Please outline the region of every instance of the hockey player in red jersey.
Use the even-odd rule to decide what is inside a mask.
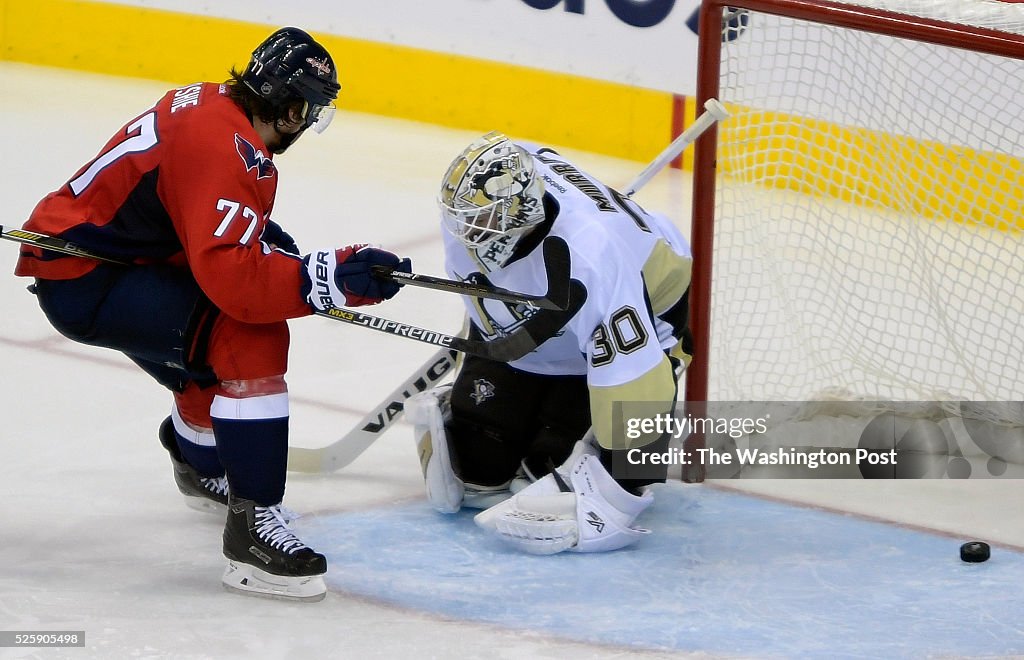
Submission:
[[[326,559],[295,536],[280,505],[285,491],[289,408],[285,378],[289,340],[287,320],[332,307],[374,304],[397,294],[397,285],[371,277],[370,268],[377,264],[411,272],[410,260],[364,245],[319,249],[301,255],[293,239],[271,219],[279,174],[274,159],[309,129],[322,133],[332,118],[339,85],[334,61],[320,43],[298,28],[282,28],[258,45],[243,73],[233,70],[227,83],[199,83],[173,90],[117,133],[91,162],[38,204],[24,228],[61,237],[95,253],[133,264],[125,267],[24,246],[15,273],[35,278],[33,289],[48,320],[65,336],[83,343],[119,350],[173,393],[174,406],[158,432],[171,456],[176,484],[190,505],[227,513],[222,548],[230,563],[222,580],[227,588],[285,598],[320,600],[325,594]]]

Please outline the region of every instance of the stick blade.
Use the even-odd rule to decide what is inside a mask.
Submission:
[[[305,473],[317,473],[334,471],[344,466],[329,467],[324,465],[325,452],[322,450],[297,447],[289,447],[288,456],[287,469],[291,471]]]

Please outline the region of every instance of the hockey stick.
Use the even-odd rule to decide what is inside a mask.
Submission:
[[[557,332],[581,307],[586,297],[585,290],[580,283],[569,278],[570,267],[568,247],[561,238],[551,237],[545,240],[543,248],[549,283],[553,283],[545,297],[564,297],[566,301],[565,309],[547,310],[535,314],[514,331],[505,336],[490,341],[467,339],[429,330],[344,308],[337,308],[313,312],[318,316],[368,328],[389,334],[452,349],[495,361],[510,362],[523,357]],[[7,229],[0,225],[0,237],[10,240],[77,257],[88,258],[119,265],[131,265],[129,261],[99,255],[60,238],[20,229]]]
[[[442,349],[433,355],[379,404],[366,415],[344,436],[330,445],[315,449],[296,447],[289,447],[288,470],[306,473],[324,473],[336,471],[347,466],[365,451],[399,419],[404,409],[405,401],[414,394],[425,391],[438,384],[454,367],[457,354],[454,350]]]
[[[567,279],[556,287],[554,282],[549,282],[549,291],[543,296],[532,296],[497,287],[493,287],[474,283],[449,280],[426,275],[396,271],[388,267],[378,265],[371,268],[375,277],[393,281],[401,285],[409,285],[483,298],[493,299],[514,304],[528,304],[542,309],[563,310],[568,306],[569,290]]]
[[[454,363],[454,349],[498,361],[512,361],[533,350],[564,327],[586,300],[586,290],[578,280],[571,279],[568,246],[560,237],[548,237],[542,245],[548,282],[568,282],[567,306],[566,310],[546,310],[535,313],[509,335],[488,341],[482,341],[460,338],[397,324],[393,327],[366,326],[375,329],[444,346],[344,436],[327,446],[314,449],[292,447],[289,451],[289,470],[302,472],[329,472],[339,470],[352,462],[399,419],[404,408],[404,401],[413,394],[435,384],[450,370]],[[332,310],[326,313],[337,320],[359,323],[358,319],[346,317],[355,313],[348,310]]]
[[[330,445],[316,449],[293,447],[289,448],[288,469],[308,473],[324,473],[338,470],[348,465],[360,455],[401,416],[406,398],[437,384],[454,366],[457,349],[492,359],[511,361],[531,351],[561,328],[582,305],[586,297],[585,289],[569,277],[570,266],[568,248],[564,241],[556,238],[545,241],[543,248],[550,283],[565,282],[565,297],[567,309],[536,314],[508,336],[491,341],[478,341],[449,336],[348,310],[338,309],[317,313],[322,316],[446,346],[436,353],[344,436]],[[0,238],[74,256],[127,266],[131,264],[123,260],[103,257],[63,239],[21,229],[10,229],[0,226]]]
[[[515,304],[526,303],[539,308],[564,311],[568,305],[569,289],[567,282],[556,290],[550,288],[545,296],[531,296],[505,289],[466,282],[461,282],[413,273],[406,273],[383,266],[374,266],[372,270],[375,276],[405,285],[409,285],[508,302]],[[728,113],[722,104],[715,99],[709,99],[704,106],[706,110],[690,127],[671,142],[626,188],[625,197],[631,197],[665,166],[675,158],[713,124],[728,117]]]
[[[374,276],[405,284],[485,298],[491,298],[515,304],[529,304],[545,309],[564,310],[568,305],[569,288],[567,282],[561,282],[559,287],[552,288],[543,296],[531,296],[496,287],[441,279],[429,276],[396,271],[384,266],[372,266]],[[92,253],[66,240],[20,229],[7,229],[0,227],[3,238],[70,255],[100,260],[108,263],[123,264],[127,263],[120,260]]]
[[[38,247],[52,251],[79,257],[87,258],[120,265],[129,265],[124,261],[95,254],[72,243],[63,239],[21,229],[10,229],[0,226],[0,237],[9,240]]]
[[[337,308],[315,313],[320,316],[364,327],[389,334],[435,345],[499,362],[512,362],[535,350],[539,345],[557,333],[575,314],[582,306],[586,299],[586,290],[580,282],[570,278],[571,263],[568,247],[562,237],[552,236],[545,239],[542,245],[543,257],[550,291],[545,297],[551,297],[551,290],[559,291],[565,286],[566,307],[562,309],[550,309],[537,312],[521,323],[515,330],[504,336],[489,340],[475,340],[445,334],[343,308]]]
[[[643,170],[636,177],[626,188],[624,192],[626,197],[631,197],[664,167],[681,153],[686,147],[695,142],[698,137],[717,122],[723,120],[730,115],[722,104],[716,99],[708,99],[704,106],[706,111],[696,118],[693,124],[677,137]]]
[[[578,282],[569,280],[569,254],[564,242],[556,237],[550,237],[544,241],[544,261],[548,270],[549,290],[544,298],[560,302],[563,297],[566,303],[555,309],[547,309],[534,315],[509,335],[488,341],[481,341],[455,337],[341,308],[317,313],[337,320],[412,339],[445,347],[497,361],[510,362],[526,355],[557,332],[578,310],[585,298],[585,288]],[[728,117],[728,111],[715,99],[709,99],[705,104],[706,112],[701,114],[690,127],[671,142],[626,188],[626,197],[632,196],[666,165],[716,122]],[[561,249],[549,251],[549,244],[556,242],[561,245]],[[553,258],[563,263],[552,263]]]
[[[318,449],[290,448],[289,469],[301,472],[331,472],[346,467],[360,455],[401,417],[404,407],[404,401],[416,391],[425,391],[428,382],[436,383],[442,375],[449,373],[453,354],[442,349],[436,353],[350,431],[330,445]],[[714,123],[729,115],[717,100],[710,100],[704,105],[708,112],[704,114],[686,131],[679,136],[632,181],[627,190],[629,197],[639,190],[662,168]],[[553,281],[549,272],[549,287]]]

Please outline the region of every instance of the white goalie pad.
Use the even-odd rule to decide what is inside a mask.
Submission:
[[[448,514],[458,512],[463,503],[465,488],[463,481],[457,477],[452,466],[445,423],[451,419],[450,403],[451,385],[444,385],[412,396],[405,402],[405,415],[414,426],[414,437],[423,472],[428,500],[437,511]]]
[[[632,523],[653,501],[653,494],[646,490],[642,496],[635,496],[622,489],[607,472],[589,443],[582,441],[577,443],[570,458],[552,474],[546,476],[522,490],[511,498],[477,515],[474,519],[477,525],[520,550],[532,554],[553,554],[567,550],[579,552],[599,552],[615,550],[630,545],[650,531],[632,527]]]
[[[281,600],[317,602],[325,598],[327,590],[322,576],[291,577],[271,574],[253,566],[239,562],[230,561],[222,577],[222,584],[227,590],[243,594]]]

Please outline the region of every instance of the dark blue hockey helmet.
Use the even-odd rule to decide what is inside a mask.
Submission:
[[[307,126],[321,133],[331,121],[335,107],[333,103],[340,89],[335,65],[328,51],[303,30],[293,27],[285,27],[276,31],[253,51],[252,57],[241,78],[245,85],[275,108],[282,110],[295,101],[303,101],[303,117]]]

